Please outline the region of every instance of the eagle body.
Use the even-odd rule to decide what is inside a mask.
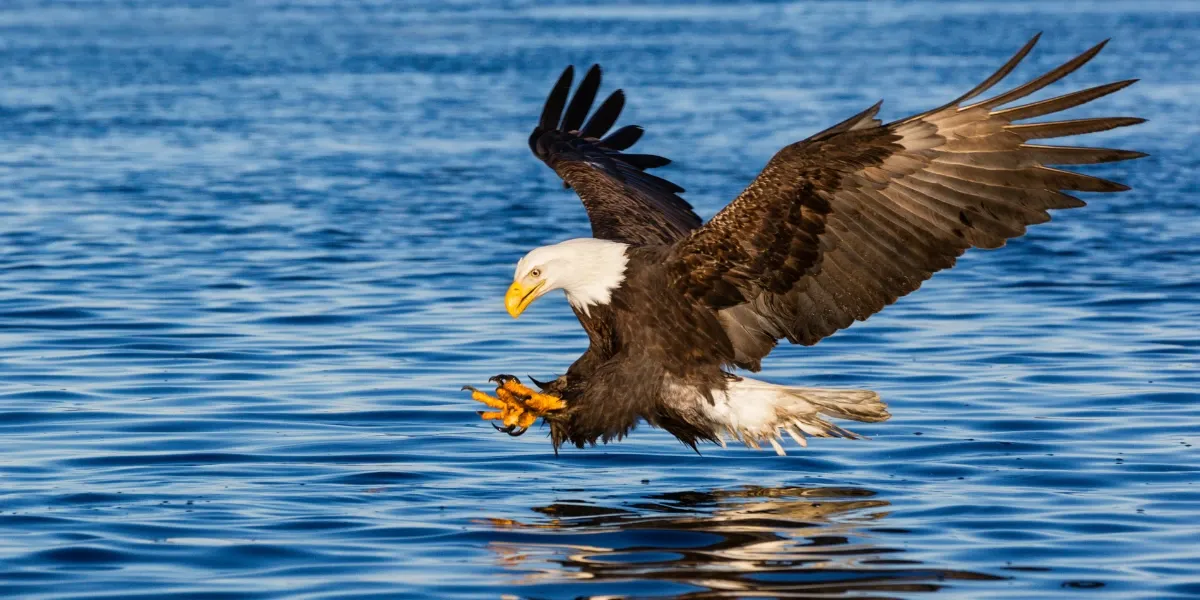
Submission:
[[[600,439],[606,441],[623,437],[641,420],[667,430],[691,446],[699,440],[717,441],[710,429],[680,409],[691,402],[680,402],[677,396],[687,392],[710,399],[727,388],[728,378],[722,369],[732,366],[733,348],[713,310],[671,289],[664,261],[669,250],[666,246],[625,247],[628,262],[608,304],[575,309],[590,340],[589,350],[554,384],[565,385],[561,390],[549,388],[571,405],[562,422],[551,420],[552,436],[581,445]]]
[[[1037,35],[996,72],[966,94],[937,108],[886,124],[877,119],[879,104],[777,152],[737,198],[703,225],[677,185],[647,172],[671,162],[660,156],[626,152],[643,136],[640,126],[624,126],[610,133],[625,102],[622,91],[613,93],[588,117],[600,84],[600,69],[594,65],[571,96],[573,70],[568,66],[552,90],[528,142],[531,150],[577,193],[589,215],[593,236],[536,248],[519,261],[505,303],[514,318],[540,296],[561,288],[589,338],[589,348],[561,377],[542,386],[544,413],[555,449],[568,442],[581,447],[624,437],[641,421],[668,431],[687,445],[733,439],[754,447],[769,443],[780,454],[785,434],[803,446],[807,437],[858,437],[825,419],[831,417],[870,422],[888,419],[887,409],[874,392],[786,387],[750,379],[735,371],[756,371],[781,339],[807,346],[869,317],[915,289],[970,248],[995,248],[1051,217],[1048,211],[1085,205],[1069,192],[1116,192],[1128,189],[1121,184],[1051,166],[1113,162],[1145,156],[1135,151],[1037,144],[1036,140],[1096,132],[1142,122],[1139,118],[1114,117],[1022,122],[1068,109],[1121,90],[1136,80],[1119,81],[1024,104],[1017,102],[1057,81],[1094,58],[1103,43],[1036,78],[990,98],[969,103],[1007,77],[1038,41]],[[504,419],[532,424],[519,403]]]
[[[569,408],[557,415],[547,416],[555,446],[567,441],[578,446],[625,437],[640,421],[666,430],[694,449],[700,440],[723,444],[725,436],[776,445],[774,438],[781,427],[799,441],[805,435],[853,435],[820,418],[819,414],[858,414],[860,420],[884,420],[888,413],[875,393],[856,390],[812,390],[779,386],[731,374],[739,355],[726,327],[738,325],[702,299],[691,296],[681,282],[675,247],[660,244],[639,246],[595,239],[577,239],[539,249],[517,268],[530,269],[535,264],[548,271],[558,262],[572,265],[571,280],[610,282],[611,288],[589,296],[570,282],[561,285],[590,339],[589,349],[559,378],[542,389],[566,401]]]

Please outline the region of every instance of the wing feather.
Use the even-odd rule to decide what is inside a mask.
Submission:
[[[623,151],[631,147],[642,137],[644,131],[641,127],[634,125],[622,127],[606,137],[602,141],[603,145],[613,150]]]
[[[601,80],[601,71],[598,65],[593,65],[588,71],[576,90],[568,105],[561,124],[561,129],[568,132],[580,130],[597,94]]]
[[[997,111],[993,114],[1010,121],[1014,121],[1037,117],[1072,108],[1118,91],[1138,81],[1137,79],[1131,79],[1098,86],[1041,101]]]
[[[1059,80],[1076,70],[1096,56],[1110,40],[1104,40],[1081,54],[1041,76],[989,100],[981,102],[966,108],[980,107],[990,109],[1009,103],[1034,93]]]
[[[617,90],[605,99],[588,120],[581,131],[581,135],[586,138],[599,138],[605,135],[615,123],[624,107],[625,99],[623,91]]]
[[[1010,74],[1016,67],[1032,50],[1040,39],[1041,31],[1032,37],[1020,50],[995,72],[982,82],[958,98],[930,112],[938,112],[947,108],[956,107],[967,101],[976,97],[990,89]],[[916,118],[921,115],[912,117]]]
[[[1007,126],[1007,130],[1016,134],[1024,140],[1052,138],[1069,136],[1100,132],[1116,128],[1144,123],[1145,119],[1126,117],[1110,117],[1108,118],[1091,118],[1054,122],[1013,125]]]
[[[572,66],[568,66],[564,70],[549,94],[543,108],[539,123],[540,129],[551,130],[557,127],[570,92],[570,87],[573,80],[574,70]]]
[[[1108,163],[1145,156],[1129,150],[1029,144],[1030,140],[1085,134],[1141,123],[1142,119],[1127,117],[1092,118],[1027,124],[1015,121],[1053,114],[1117,92],[1136,80],[1119,81],[1019,106],[1009,105],[1062,79],[1094,58],[1104,46],[1103,42],[1040,76],[989,99],[963,106],[1004,80],[1037,43],[1036,35],[992,76],[948,105],[885,125],[875,120],[879,105],[778,152],[753,182],[710,222],[673,246],[669,267],[675,288],[718,309],[732,336],[740,365],[755,369],[778,338],[809,345],[876,312],[914,290],[937,271],[954,266],[958,256],[971,247],[994,248],[1025,233],[1027,226],[1050,220],[1049,210],[1083,206],[1069,191],[1116,192],[1128,189],[1124,184],[1048,166]]]
[[[643,129],[634,125],[622,127],[601,139],[615,124],[625,104],[625,96],[619,89],[609,95],[588,119],[588,113],[599,91],[603,72],[597,64],[589,69],[572,98],[570,92],[574,72],[572,66],[565,69],[548,96],[538,125],[529,137],[529,145],[534,154],[558,174],[566,186],[576,190],[588,213],[594,237],[634,244],[669,244],[681,238],[701,224],[689,204],[678,195],[685,190],[673,183],[644,171],[670,164],[670,159],[652,154],[624,153],[642,137]]]

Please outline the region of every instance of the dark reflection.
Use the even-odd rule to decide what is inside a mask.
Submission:
[[[868,490],[852,488],[744,488],[729,490],[672,493],[650,496],[637,502],[609,506],[567,501],[532,510],[543,515],[524,522],[491,518],[490,523],[501,531],[522,533],[490,545],[503,565],[521,573],[521,585],[570,580],[593,582],[674,582],[700,589],[677,597],[698,599],[755,596],[799,598],[853,593],[856,598],[889,598],[891,594],[940,591],[952,580],[992,580],[1004,578],[986,574],[930,568],[915,560],[904,560],[903,549],[886,545],[881,538],[893,540],[906,532],[884,527],[889,503]]]

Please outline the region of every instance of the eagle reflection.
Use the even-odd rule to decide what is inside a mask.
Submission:
[[[766,595],[773,597],[803,597],[866,592],[883,599],[890,593],[937,592],[954,580],[1000,580],[993,575],[922,567],[920,562],[901,558],[902,549],[881,544],[881,538],[893,539],[905,531],[883,528],[889,503],[868,490],[854,488],[802,487],[769,488],[749,487],[727,490],[659,494],[616,507],[567,501],[532,509],[541,515],[526,522],[504,519],[488,519],[499,535],[490,546],[504,567],[521,573],[519,586],[571,581],[588,584],[619,581],[670,582],[698,588],[681,598],[715,598]]]

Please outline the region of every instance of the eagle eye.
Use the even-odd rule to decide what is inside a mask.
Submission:
[[[541,272],[540,269],[534,269],[530,272],[530,276],[531,276],[536,278],[541,276]]]

